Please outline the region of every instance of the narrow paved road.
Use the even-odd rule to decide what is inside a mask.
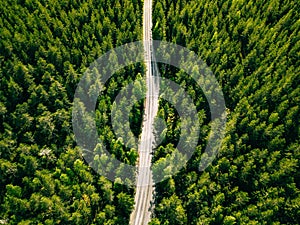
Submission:
[[[159,87],[154,77],[158,74],[153,74],[154,68],[152,68],[152,30],[152,0],[144,0],[143,21],[143,36],[145,56],[146,72],[146,80],[147,88],[143,126],[139,147],[139,158],[138,165],[137,184],[134,210],[131,215],[130,220],[130,225],[145,225],[149,223],[151,215],[150,207],[153,196],[153,186],[152,173],[150,168],[151,164],[151,153],[154,145],[153,122],[158,110],[158,99]]]

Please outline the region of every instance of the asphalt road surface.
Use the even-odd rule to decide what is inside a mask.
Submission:
[[[154,192],[151,167],[151,153],[154,146],[153,123],[158,110],[158,100],[159,86],[155,79],[159,74],[153,74],[153,71],[158,71],[157,68],[152,68],[155,63],[152,63],[152,0],[144,0],[143,21],[143,35],[146,70],[146,81],[147,89],[143,125],[140,142],[139,143],[139,159],[138,164],[137,185],[136,189],[134,210],[131,215],[130,220],[130,225],[145,225],[149,223],[151,216],[151,211],[150,209],[153,198],[153,190]]]

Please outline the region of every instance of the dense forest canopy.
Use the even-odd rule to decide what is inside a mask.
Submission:
[[[232,0],[228,1],[180,0],[154,0],[153,5],[153,39],[169,41],[186,47],[194,51],[208,64],[222,87],[226,102],[227,118],[226,134],[218,156],[206,170],[199,172],[198,167],[210,129],[210,113],[204,93],[187,74],[171,66],[158,64],[161,75],[178,83],[189,93],[198,110],[201,129],[196,152],[186,166],[176,175],[155,186],[155,207],[151,224],[297,224],[300,217],[300,174],[299,170],[300,150],[299,116],[300,112],[300,21],[298,1],[281,1],[277,0],[259,1]],[[143,1],[115,0],[14,0],[8,1],[0,0],[0,207],[0,224],[127,224],[134,204],[134,190],[124,185],[119,181],[111,182],[88,166],[75,142],[71,124],[73,96],[78,82],[89,65],[100,56],[116,46],[142,39],[142,15]],[[108,147],[109,151],[123,162],[134,165],[138,157],[136,149],[129,149],[114,135],[110,119],[111,104],[119,91],[130,82],[146,74],[143,64],[134,64],[118,72],[110,79],[98,101],[96,112],[96,120],[99,136]],[[162,160],[173,152],[181,133],[180,126],[181,120],[173,105],[160,98],[159,117],[166,121],[165,138],[154,153],[153,161]],[[130,112],[130,125],[136,137],[140,134],[144,102],[140,99]]]
[[[10,224],[128,224],[129,215],[133,207],[133,190],[117,182],[113,183],[95,172],[84,162],[80,150],[75,144],[71,121],[73,96],[79,79],[90,63],[109,50],[122,44],[142,39],[142,9],[143,5],[141,1],[110,1],[102,0],[74,1],[62,0],[48,1],[28,0],[14,1],[0,1],[0,78],[0,192],[0,222]],[[138,72],[143,73],[143,66],[134,65],[113,76],[99,102],[97,111],[98,123],[109,129],[106,112],[109,109],[114,96],[124,83],[136,76]],[[111,135],[105,139],[110,142],[112,153],[134,164],[137,156],[137,152],[130,152],[125,155],[122,147]],[[133,113],[141,108],[142,102],[134,107]]]
[[[226,129],[226,135],[217,158],[205,171],[199,172],[197,168],[199,164],[204,145],[200,142],[193,157],[181,172],[156,186],[156,205],[152,224],[298,224],[300,216],[300,204],[299,141],[300,69],[299,65],[300,49],[300,22],[298,1],[279,1],[275,0],[265,1],[207,1],[201,0],[189,1],[155,0],[154,4],[153,23],[153,35],[155,39],[170,41],[189,48],[197,53],[210,67],[221,85],[226,101],[228,123]],[[193,85],[187,75],[169,66],[161,67],[161,74],[185,86],[193,86],[193,91],[187,88],[195,103],[203,108],[203,137],[207,137],[209,125],[208,113],[203,96]],[[175,148],[171,143],[160,146],[156,152],[154,159],[168,155]],[[174,111],[169,110],[169,115],[160,114],[169,121],[168,128],[180,124],[180,120]],[[176,129],[169,128],[170,137],[176,137]],[[171,107],[167,102],[161,101],[161,109]]]

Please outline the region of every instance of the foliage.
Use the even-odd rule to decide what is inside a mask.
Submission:
[[[117,187],[111,182],[92,171],[83,160],[81,152],[75,145],[71,122],[72,102],[76,86],[87,67],[98,57],[114,47],[130,42],[141,39],[141,25],[142,1],[97,1],[93,0],[81,1],[56,0],[52,1],[22,0],[0,1],[0,112],[0,215],[1,223],[16,224],[127,224],[133,205],[133,190],[121,185]],[[113,82],[120,88],[139,71],[142,72],[142,66],[133,65],[112,78],[106,90],[108,94],[98,101],[105,101],[103,109],[109,108],[111,99],[118,89],[114,89]],[[125,154],[123,149],[118,149],[119,153],[134,164],[137,157],[131,152]],[[139,111],[140,105],[136,105],[136,111]],[[108,116],[103,114],[102,119]],[[139,120],[134,122],[139,125]]]
[[[217,158],[205,171],[199,172],[198,167],[209,129],[209,110],[202,94],[189,80],[187,75],[167,65],[160,65],[160,74],[175,81],[184,87],[190,87],[190,94],[199,110],[203,110],[201,115],[203,131],[194,156],[180,173],[166,181],[156,185],[156,205],[152,224],[181,224],[172,220],[179,215],[166,204],[174,198],[179,199],[182,210],[179,210],[188,218],[186,224],[297,224],[299,220],[299,198],[300,194],[299,171],[299,116],[300,95],[299,34],[300,24],[297,1],[213,1],[195,0],[191,1],[157,0],[154,2],[153,25],[153,38],[170,41],[189,48],[194,51],[209,65],[221,86],[225,97],[227,110],[227,120],[226,134]],[[161,100],[159,115],[166,120],[166,128],[179,126],[180,120],[172,109],[164,110],[173,106]],[[170,147],[163,143],[154,153],[154,160],[160,160],[170,153]],[[172,133],[175,129],[166,129],[166,140],[176,145],[177,134]]]

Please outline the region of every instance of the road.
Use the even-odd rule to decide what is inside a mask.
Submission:
[[[147,89],[145,105],[143,125],[140,142],[139,143],[139,155],[137,179],[137,185],[136,189],[134,210],[130,217],[130,225],[145,225],[149,223],[151,217],[151,213],[150,209],[154,191],[153,184],[151,167],[151,160],[152,158],[151,153],[154,146],[153,123],[158,110],[158,100],[159,86],[155,79],[158,74],[153,74],[153,71],[158,71],[155,63],[152,63],[152,0],[144,0],[143,19],[143,35],[146,71],[146,81]]]

